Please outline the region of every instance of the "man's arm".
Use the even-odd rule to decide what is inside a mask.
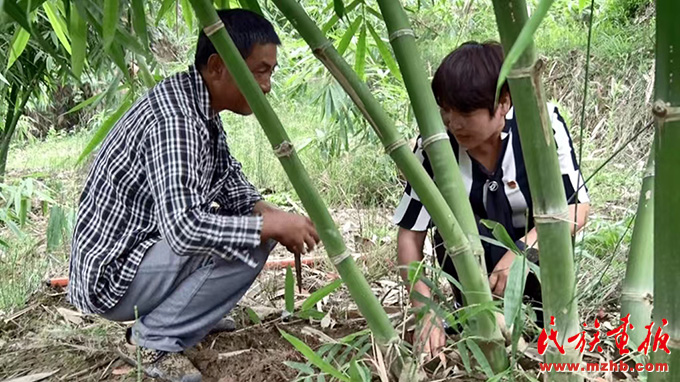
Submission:
[[[145,142],[145,164],[148,181],[156,205],[159,230],[173,251],[179,255],[214,255],[226,257],[260,244],[263,216],[226,216],[208,213],[203,207],[204,203],[201,176],[204,148],[209,147],[202,132],[203,126],[190,117],[175,116],[159,122],[158,126],[150,130]]]
[[[231,169],[230,175],[224,185],[221,193],[216,200],[219,204],[236,213],[242,215],[252,215],[255,204],[263,199],[257,190],[248,180],[242,171],[242,164],[230,155],[227,160]]]

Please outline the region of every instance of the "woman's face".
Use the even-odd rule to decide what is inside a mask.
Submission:
[[[453,108],[440,108],[443,121],[448,130],[452,133],[460,145],[469,150],[473,150],[489,140],[495,139],[499,136],[505,125],[505,116],[509,110],[510,104],[509,97],[503,97],[494,114],[490,115],[488,109],[476,109],[470,112],[461,112]]]

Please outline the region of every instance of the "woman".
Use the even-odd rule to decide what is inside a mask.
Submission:
[[[496,42],[483,43],[467,42],[452,52],[443,60],[432,81],[432,88],[443,118],[479,228],[480,235],[493,238],[489,230],[478,222],[481,218],[500,222],[520,248],[537,247],[537,232],[534,224],[531,195],[512,100],[507,83],[503,85],[498,105],[495,105],[496,86],[503,61],[503,48]],[[578,230],[585,225],[589,208],[589,197],[580,173],[567,127],[556,106],[548,104],[566,198],[569,204],[569,220],[577,223],[571,230]],[[398,227],[398,262],[402,268],[412,262],[423,260],[422,250],[428,228],[434,228],[429,215],[411,186],[407,184],[393,221]],[[515,257],[514,253],[483,241],[490,285],[493,295],[504,296],[511,265]],[[425,343],[425,350],[433,356],[445,343],[445,336],[439,320],[432,319],[433,313],[429,314],[419,336]],[[435,232],[434,244],[438,260],[444,271],[457,278],[451,259],[445,256],[442,238]],[[540,284],[532,273],[527,280],[525,295],[535,303],[541,303]],[[430,162],[422,146],[422,138],[418,137],[414,151],[430,176],[434,177]],[[414,291],[430,298],[430,290],[422,281],[414,284]],[[458,303],[462,302],[460,292],[454,287]],[[407,273],[403,269],[402,276],[407,281]],[[412,300],[414,306],[423,305]]]

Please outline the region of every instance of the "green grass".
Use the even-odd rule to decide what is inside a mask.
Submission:
[[[6,312],[14,307],[22,307],[26,302],[28,297],[43,280],[48,270],[52,266],[56,265],[54,261],[48,257],[44,257],[36,250],[40,243],[36,238],[29,236],[22,238],[11,238],[12,247],[1,254],[0,261],[0,276],[2,280],[0,291],[0,312]],[[60,259],[59,262],[65,261]]]
[[[92,136],[92,131],[84,130],[73,134],[53,136],[48,138],[44,141],[37,141],[32,143],[18,144],[11,148],[10,154],[8,158],[7,168],[11,175],[13,171],[25,175],[38,172],[57,173],[64,170],[74,170],[78,158]]]

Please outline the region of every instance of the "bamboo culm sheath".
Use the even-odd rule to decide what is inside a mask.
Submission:
[[[629,331],[631,343],[636,349],[646,337],[646,331],[644,327],[650,323],[653,303],[653,278],[654,250],[653,246],[654,234],[654,149],[652,145],[644,174],[637,209],[627,264],[626,275],[623,284],[621,300],[621,318],[630,314],[630,322],[635,328]]]

